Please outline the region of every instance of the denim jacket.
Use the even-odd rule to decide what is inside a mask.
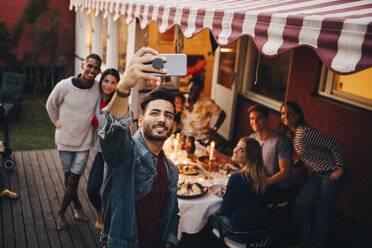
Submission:
[[[106,107],[103,111],[106,116],[106,122],[104,127],[99,133],[102,152],[106,164],[105,168],[104,183],[104,187],[102,196],[103,214],[103,226],[101,234],[101,241],[107,244],[109,248],[123,247],[127,248],[138,247],[138,241],[137,226],[135,208],[135,202],[142,198],[152,190],[152,186],[157,174],[156,170],[157,160],[150,151],[143,138],[139,129],[132,138],[129,127],[132,118],[130,111],[119,121],[115,120],[108,112]],[[177,238],[179,219],[178,210],[178,202],[176,197],[178,176],[178,170],[171,161],[163,156],[168,176],[168,191],[164,205],[159,231],[158,242],[155,247],[162,247],[166,241],[176,246],[178,242]]]

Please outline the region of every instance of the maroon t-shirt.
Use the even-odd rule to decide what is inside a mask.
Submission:
[[[157,164],[157,175],[152,188],[151,192],[136,202],[136,213],[138,230],[139,248],[145,248],[156,247],[158,239],[158,235],[162,214],[164,204],[166,196],[168,189],[168,180],[167,171],[165,166],[163,157],[159,156]]]

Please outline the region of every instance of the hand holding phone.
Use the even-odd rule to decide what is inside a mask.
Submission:
[[[167,70],[167,73],[165,74],[156,73],[150,72],[149,73],[156,76],[185,76],[187,72],[187,58],[186,54],[159,54],[155,56],[159,56],[164,57],[167,59],[165,62],[161,59],[159,58],[155,58],[151,63],[154,69],[158,69],[163,68]],[[149,55],[144,55],[147,56]]]

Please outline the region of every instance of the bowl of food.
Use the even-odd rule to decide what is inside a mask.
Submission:
[[[209,156],[199,156],[197,159],[197,163],[203,167],[204,169],[208,171],[210,166],[210,162],[211,162],[211,170],[214,171],[218,171],[220,166],[223,164],[221,161],[215,160],[210,161],[209,159]]]
[[[226,191],[226,186],[221,184],[218,184],[210,186],[210,191],[214,194],[218,196],[223,197],[225,195]]]
[[[184,175],[191,176],[202,174],[206,171],[199,165],[195,163],[184,163],[182,164],[178,164],[177,166],[179,169],[179,173]]]

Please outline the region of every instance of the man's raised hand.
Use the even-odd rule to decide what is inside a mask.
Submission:
[[[129,62],[125,71],[117,87],[121,92],[127,92],[137,84],[140,79],[151,80],[155,80],[159,81],[160,77],[153,75],[147,72],[162,73],[166,74],[166,69],[163,68],[159,69],[154,69],[151,63],[155,56],[142,56],[148,54],[153,55],[157,55],[158,53],[157,51],[148,47],[144,47],[137,51],[134,55]],[[166,61],[166,58],[160,57],[164,61]]]

